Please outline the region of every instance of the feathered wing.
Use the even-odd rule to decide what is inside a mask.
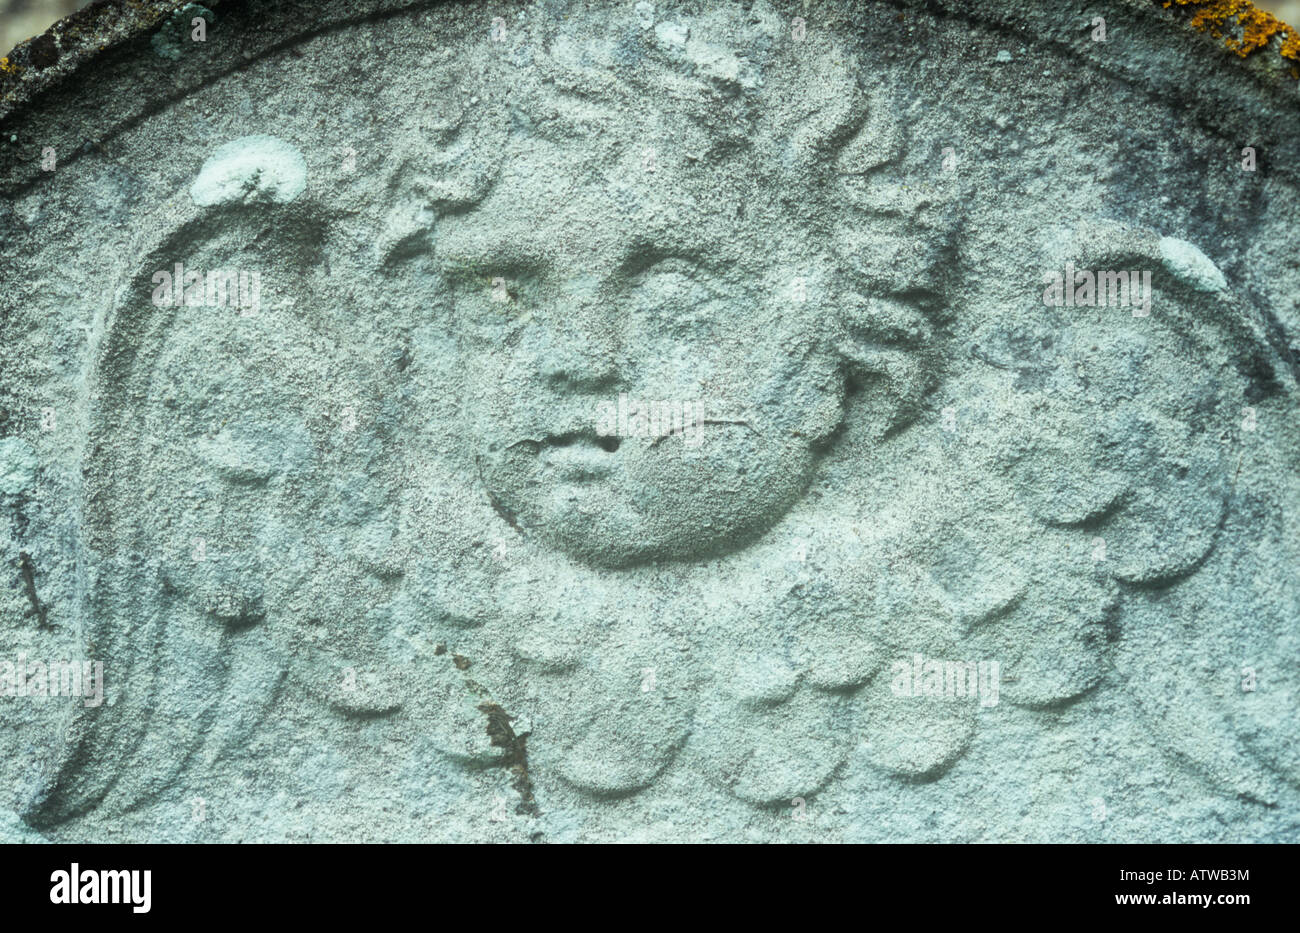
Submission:
[[[906,780],[933,779],[961,758],[981,717],[997,702],[1048,712],[1078,700],[1105,683],[1122,685],[1158,745],[1224,789],[1268,802],[1299,777],[1294,709],[1300,689],[1293,674],[1300,589],[1284,569],[1297,566],[1295,450],[1286,426],[1298,400],[1294,379],[1274,353],[1258,315],[1224,287],[1209,260],[1148,230],[1100,222],[1081,226],[1043,261],[1046,268],[1151,273],[1151,299],[1054,308],[1037,300],[1015,308],[956,308],[946,346],[947,382],[930,397],[931,411],[886,441],[844,453],[856,501],[876,504],[861,521],[862,553],[844,562],[834,584],[848,602],[816,625],[813,656],[822,664],[868,652],[881,659],[871,680],[856,695],[860,759],[876,770]],[[1000,682],[978,702],[916,702],[937,669],[941,694],[949,688],[947,663],[998,661]],[[850,333],[858,364],[871,363],[874,336]],[[919,657],[918,681],[898,663]]]
[[[1294,701],[1298,691],[1284,659],[1295,656],[1298,587],[1276,569],[1295,565],[1295,460],[1281,420],[1295,415],[1295,380],[1271,348],[1259,315],[1228,290],[1211,262],[1188,244],[1160,238],[1155,232],[1107,223],[1082,226],[1053,259],[1057,270],[1069,259],[1077,270],[1152,272],[1150,302],[1115,307],[1115,295],[1097,296],[1097,306],[1041,307],[1020,323],[990,323],[975,332],[970,353],[985,367],[985,401],[962,412],[962,432],[985,453],[989,476],[1009,490],[1008,514],[1024,513],[1034,531],[1015,542],[1014,553],[988,562],[978,575],[1009,591],[1004,607],[971,613],[970,642],[1004,663],[1006,699],[1036,709],[1069,702],[1099,684],[1113,667],[1162,748],[1193,765],[1221,788],[1266,801],[1277,796],[1280,778],[1296,782]],[[1250,690],[1246,667],[1267,671],[1268,686]],[[965,553],[978,553],[983,545],[968,542]]]
[[[107,318],[89,395],[83,514],[83,643],[86,657],[104,662],[105,700],[101,706],[78,708],[66,731],[62,765],[28,818],[46,826],[100,805],[116,812],[139,804],[162,790],[191,762],[209,763],[248,736],[273,699],[286,671],[274,624],[307,575],[311,548],[297,519],[314,505],[307,499],[322,419],[318,373],[307,372],[303,361],[330,349],[287,296],[304,294],[288,270],[309,266],[316,236],[311,219],[292,209],[258,208],[198,216],[141,247],[142,260],[119,291]],[[194,271],[241,270],[261,274],[259,304],[241,308],[233,288],[225,305],[157,306],[155,271],[173,272],[177,261]]]

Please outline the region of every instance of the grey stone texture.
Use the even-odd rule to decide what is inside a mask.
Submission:
[[[1192,26],[1186,9],[1122,0],[1094,10],[1055,0],[845,2],[215,3],[142,6],[138,21],[71,20],[44,68],[13,56],[0,89],[0,554],[0,668],[85,660],[80,696],[0,696],[0,837],[12,841],[1295,841],[1300,818],[1300,454],[1297,76],[1282,33],[1246,57]],[[210,16],[196,42],[189,14]]]

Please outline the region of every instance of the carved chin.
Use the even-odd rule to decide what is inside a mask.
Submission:
[[[525,534],[581,562],[598,567],[617,568],[655,561],[700,560],[724,554],[753,541],[780,520],[805,489],[815,464],[813,455],[802,445],[713,451],[713,456],[694,458],[627,442],[613,452],[571,445],[557,452],[521,444],[486,468],[484,478],[499,515]]]
[[[546,521],[538,529],[539,539],[576,560],[597,567],[618,568],[658,561],[682,561],[699,560],[726,553],[750,541],[771,523],[762,520],[745,524],[721,516],[716,520],[706,515],[678,521],[673,515],[645,514],[626,506],[587,506],[556,502],[546,513]]]

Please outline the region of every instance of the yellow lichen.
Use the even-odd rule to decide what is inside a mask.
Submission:
[[[1300,32],[1268,13],[1255,7],[1249,0],[1163,0],[1164,8],[1175,6],[1192,11],[1191,25],[1223,42],[1227,48],[1244,58],[1256,51],[1269,45],[1274,35],[1279,37],[1279,55],[1294,62],[1300,62]]]

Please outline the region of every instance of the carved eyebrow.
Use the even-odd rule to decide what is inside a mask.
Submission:
[[[629,274],[625,271],[629,283],[634,284],[651,275],[676,274],[688,279],[696,286],[704,290],[710,298],[717,299],[733,295],[734,290],[728,278],[729,269],[726,264],[704,261],[699,257],[681,254],[664,254],[647,263],[642,263]]]
[[[475,238],[453,243],[442,252],[442,264],[449,273],[476,274],[505,271],[517,274],[535,272],[546,265],[544,253],[534,245],[523,243],[518,240],[505,240],[493,238]]]

